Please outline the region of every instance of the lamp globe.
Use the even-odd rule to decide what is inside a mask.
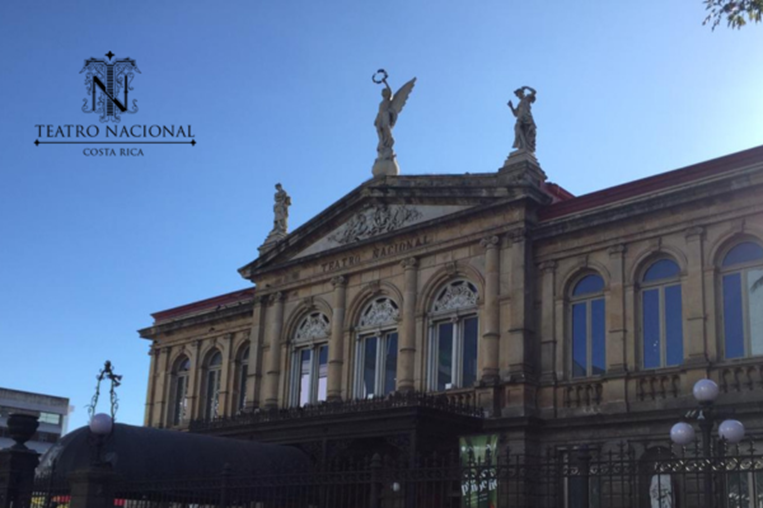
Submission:
[[[701,379],[694,384],[693,391],[693,395],[698,402],[703,403],[709,403],[714,401],[717,397],[719,393],[718,385],[713,381],[709,379]]]
[[[683,422],[676,423],[671,429],[670,434],[671,439],[676,445],[685,446],[694,441],[695,435],[694,428],[689,423]]]
[[[745,432],[745,426],[739,421],[730,419],[722,422],[719,426],[718,432],[721,438],[725,439],[728,443],[733,444],[739,443],[744,438]]]
[[[89,426],[90,430],[93,434],[100,435],[106,435],[110,434],[113,428],[113,421],[110,415],[103,413],[98,413],[93,416],[90,421]]]

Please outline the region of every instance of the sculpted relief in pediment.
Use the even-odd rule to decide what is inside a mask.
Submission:
[[[355,213],[349,220],[298,254],[294,259],[337,247],[343,246],[402,229],[411,225],[423,222],[468,208],[468,206],[454,205],[432,206],[419,206],[396,204],[389,205],[384,204],[373,207],[368,207]]]

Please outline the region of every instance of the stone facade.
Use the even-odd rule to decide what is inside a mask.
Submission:
[[[752,433],[762,430],[763,356],[757,356],[759,298],[746,297],[741,336],[746,348],[742,355],[727,353],[730,312],[724,300],[724,256],[742,242],[763,247],[763,146],[576,198],[550,182],[532,158],[515,158],[497,172],[483,174],[381,177],[368,181],[239,270],[254,288],[154,314],[155,322],[139,334],[153,341],[145,421],[148,426],[185,428],[190,420],[212,419],[310,404],[317,405],[387,395],[390,391],[436,393],[481,407],[485,416],[481,429],[527,443],[613,442],[620,439],[664,442],[672,423],[695,404],[690,391],[695,381],[707,376],[717,381],[722,393],[719,403],[734,405]],[[662,259],[679,268],[665,283],[646,284],[646,272]],[[660,292],[661,311],[645,311],[646,291]],[[588,275],[603,284],[591,293],[575,294]],[[665,291],[680,295],[678,307],[668,305]],[[753,274],[763,267],[760,259],[743,265]],[[237,435],[257,432],[238,428]]]

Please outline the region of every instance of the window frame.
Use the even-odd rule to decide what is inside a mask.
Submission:
[[[397,326],[391,325],[372,331],[368,330],[357,334],[356,343],[355,381],[353,390],[356,399],[360,399],[383,398],[390,394],[385,392],[386,378],[386,362],[387,356],[383,353],[388,350],[388,345],[391,335],[395,335],[397,346],[395,353],[396,363],[399,356],[399,334]],[[365,387],[364,371],[365,367],[364,362],[366,344],[368,340],[376,337],[377,341],[374,370],[375,368],[374,393],[372,394],[363,396],[363,392]],[[395,365],[395,382],[397,378],[397,365]],[[395,389],[392,393],[396,390],[396,382]]]
[[[323,341],[295,347],[292,353],[291,386],[290,394],[291,406],[296,407],[302,407],[319,403],[325,402],[325,398],[321,399],[319,391],[320,379],[320,352],[322,348],[326,347],[326,369],[328,372],[328,349],[329,345],[327,341]],[[309,393],[306,401],[303,405],[300,401],[302,392],[301,388],[302,368],[301,354],[305,351],[309,351],[311,355],[308,377],[309,377]],[[326,381],[328,373],[326,371]]]
[[[247,387],[247,382],[249,367],[250,345],[244,345],[240,351],[237,364],[236,381],[236,412],[239,413],[243,411],[246,407]]]
[[[426,385],[428,390],[432,392],[439,392],[472,387],[479,381],[479,350],[481,323],[479,317],[480,297],[477,285],[465,278],[458,278],[440,286],[437,292],[437,296],[432,305],[432,310],[429,315],[429,340],[426,363],[427,369]],[[440,390],[438,386],[440,326],[447,323],[453,324],[452,344],[451,379],[450,387]],[[464,372],[465,340],[465,322],[471,318],[476,319],[475,356],[477,363],[475,370],[475,383],[471,386],[464,386],[463,376]],[[449,288],[454,287],[461,284],[467,284],[474,296],[474,303],[457,307],[442,309],[438,309],[438,304],[444,299]]]
[[[172,426],[177,426],[181,425],[188,420],[189,415],[188,398],[188,394],[191,365],[190,360],[185,354],[175,360],[170,387],[170,414],[168,420]],[[183,393],[182,402],[178,395],[178,384],[182,382],[183,388]],[[182,408],[182,415],[180,410]]]
[[[203,404],[203,418],[210,421],[222,416],[220,409],[221,402],[220,398],[222,385],[222,368],[224,360],[221,350],[215,349],[206,354],[207,359],[204,371],[204,382],[203,387],[204,391]],[[213,365],[212,362],[218,354],[220,358],[220,363]],[[214,380],[214,392],[210,393],[211,382]]]
[[[681,266],[672,258],[668,256],[661,256],[651,260],[641,273],[637,289],[637,299],[639,311],[637,317],[638,334],[640,347],[639,353],[641,370],[649,370],[680,367],[684,362],[685,358],[683,348],[684,333],[683,300],[683,277]],[[681,325],[682,359],[681,363],[673,365],[667,365],[667,303],[666,290],[678,286],[681,300]],[[644,323],[645,313],[644,296],[646,291],[657,290],[658,298],[658,314],[660,349],[660,358],[659,365],[651,367],[645,366],[645,330]],[[647,273],[656,263],[665,260],[670,261],[678,267],[678,275],[651,281],[643,281]]]
[[[319,390],[320,380],[320,351],[322,347],[326,347],[326,384],[328,379],[328,350],[331,331],[331,319],[322,311],[313,309],[302,316],[292,334],[293,338],[291,348],[288,392],[287,397],[290,407],[300,407],[326,401],[320,398]],[[301,353],[306,350],[311,350],[310,369],[309,373],[310,379],[310,392],[306,404],[300,404],[302,371]]]
[[[607,327],[607,284],[605,278],[596,271],[587,271],[574,279],[567,293],[567,336],[569,340],[569,352],[567,356],[569,380],[580,380],[605,376],[607,371],[606,356],[606,345],[608,332]],[[574,347],[575,343],[574,330],[574,307],[579,304],[585,304],[586,318],[586,374],[577,376],[574,372]],[[593,341],[592,326],[593,302],[599,300],[603,302],[604,310],[603,314],[604,340],[604,367],[602,373],[593,373]],[[596,276],[602,280],[602,289],[597,292],[591,292],[580,295],[574,295],[575,288],[588,276]]]
[[[763,353],[752,355],[752,337],[749,296],[747,289],[747,274],[752,270],[763,270],[763,258],[727,266],[723,266],[725,260],[732,250],[745,243],[751,243],[763,248],[760,242],[756,239],[743,239],[729,245],[724,251],[720,259],[718,273],[718,289],[720,312],[720,326],[721,348],[723,352],[723,359],[727,361],[741,360],[763,356]],[[739,273],[741,289],[741,301],[743,346],[744,350],[741,356],[727,357],[728,349],[726,333],[726,326],[725,277]]]

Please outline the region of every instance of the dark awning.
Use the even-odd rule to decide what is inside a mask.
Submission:
[[[269,444],[183,432],[119,424],[115,424],[112,434],[105,439],[100,456],[103,461],[110,463],[114,471],[125,480],[151,480],[163,478],[201,478],[221,474],[227,463],[233,475],[250,476],[271,473],[275,470],[306,471],[310,465],[308,457],[298,449],[286,446]],[[89,467],[95,457],[95,445],[92,434],[86,426],[66,435],[45,453],[37,470],[37,474],[47,476],[53,471],[54,476],[65,480],[72,472]]]

